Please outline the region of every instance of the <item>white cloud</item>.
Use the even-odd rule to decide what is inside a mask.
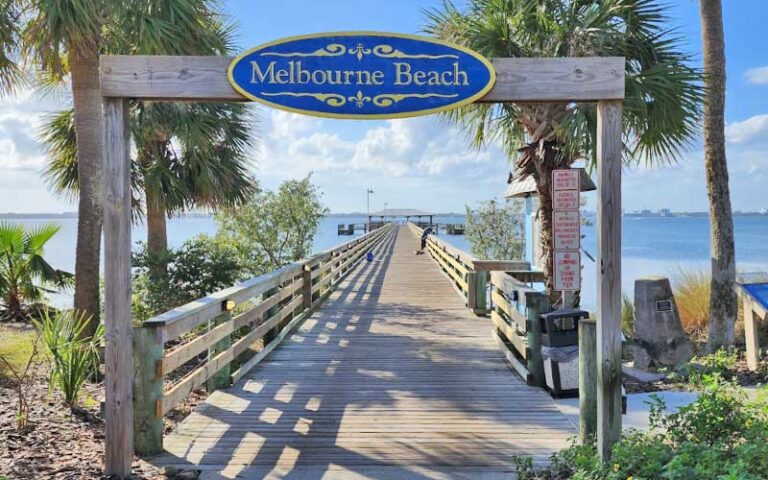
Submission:
[[[356,145],[354,154],[351,159],[350,166],[356,170],[366,170],[393,177],[399,177],[413,173],[414,164],[423,153],[423,148],[428,132],[418,128],[414,121],[390,120],[384,126],[371,129],[365,135]]]
[[[269,188],[274,188],[285,179],[301,177],[313,171],[314,180],[326,194],[325,199],[333,211],[365,210],[365,188],[373,188],[376,193],[372,199],[371,209],[381,209],[386,201],[390,207],[412,207],[438,211],[461,210],[465,204],[498,196],[503,190],[508,166],[504,153],[495,145],[481,152],[470,148],[463,133],[435,117],[380,121],[346,121],[319,119],[263,109],[261,124],[261,144],[254,163],[259,166],[256,176]]]
[[[15,110],[5,110],[0,116],[0,169],[7,170],[17,170],[36,169],[42,166],[44,162],[43,150],[34,136],[38,124],[31,114]]]
[[[0,99],[0,169],[6,172],[16,170],[38,171],[43,165],[45,161],[44,147],[37,141],[36,134],[45,113],[56,110],[61,107],[51,99],[44,99],[37,97],[31,89],[25,89],[12,96]]]
[[[748,83],[762,85],[768,84],[768,66],[759,67],[748,69],[745,73]]]
[[[726,136],[726,140],[731,143],[738,144],[751,143],[756,141],[760,142],[768,140],[768,113],[754,116],[742,121],[732,122],[727,124],[725,130]]]
[[[488,168],[497,172],[499,165],[506,166],[505,156],[495,146],[486,151],[476,151],[468,147],[463,135],[455,128],[428,117],[371,123],[357,135],[343,128],[349,124],[315,119],[304,120],[305,117],[275,111],[268,113],[264,123],[264,132],[258,163],[265,174],[283,173],[286,177],[304,175],[309,172],[359,172],[385,177],[463,175],[477,176],[487,172]]]

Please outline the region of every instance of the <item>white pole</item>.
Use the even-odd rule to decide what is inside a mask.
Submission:
[[[367,220],[366,233],[370,231],[371,227],[370,208],[370,194],[374,193],[372,189],[368,188],[366,189],[367,199],[367,215],[368,219]]]

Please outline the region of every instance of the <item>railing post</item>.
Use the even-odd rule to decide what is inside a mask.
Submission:
[[[206,389],[210,392],[223,388],[228,388],[231,384],[231,363],[227,362],[223,367],[206,382]],[[208,349],[207,360],[209,362],[218,354],[227,350],[232,346],[232,342],[231,335],[227,335]],[[208,322],[208,327],[209,331],[216,327],[231,320],[231,314],[227,311]]]
[[[473,310],[471,311],[476,312],[478,302],[477,291],[476,285],[478,280],[478,272],[467,272],[466,281],[467,279],[467,308]]]
[[[597,360],[596,323],[594,319],[581,319],[578,326],[579,356],[579,410],[580,414],[579,431],[579,440],[582,445],[587,444],[590,437],[595,435],[597,431]]]
[[[486,271],[481,271],[475,273],[475,283],[474,287],[475,293],[475,302],[474,313],[479,315],[482,314],[487,314],[489,311],[487,299],[487,292],[490,272]]]
[[[280,329],[280,325],[278,325],[271,329],[264,335],[263,340],[263,347],[266,347],[278,334]],[[263,317],[265,320],[271,317],[280,309],[280,305],[276,305],[269,309],[264,313]],[[279,292],[279,288],[273,288],[264,293],[263,297],[265,301],[266,300],[273,295],[277,294]]]
[[[312,268],[310,264],[304,264],[302,274],[303,288],[302,286],[303,304],[304,310],[307,310],[311,308],[313,304],[312,285]],[[333,275],[333,271],[329,271],[327,275]]]
[[[133,329],[134,375],[133,379],[134,437],[134,450],[141,455],[153,455],[163,451],[163,417],[160,410],[159,405],[163,395],[163,382],[162,361],[164,354],[164,347],[160,337],[158,328],[149,326],[140,326]]]
[[[759,365],[759,352],[758,325],[757,316],[754,311],[752,301],[747,292],[742,292],[743,312],[745,337],[747,366],[750,371],[758,371]]]
[[[541,331],[539,315],[548,311],[549,307],[548,298],[544,293],[525,293],[525,303],[527,314],[527,344],[528,352],[527,367],[530,377],[532,385],[539,387],[545,387],[546,383],[541,348]]]

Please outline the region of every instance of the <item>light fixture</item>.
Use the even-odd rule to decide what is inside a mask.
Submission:
[[[235,309],[236,305],[236,301],[229,299],[225,299],[227,300],[222,301],[221,306],[222,311],[229,312]]]

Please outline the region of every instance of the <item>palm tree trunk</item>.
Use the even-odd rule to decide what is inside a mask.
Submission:
[[[558,296],[554,289],[554,270],[553,255],[554,249],[553,220],[551,186],[552,169],[542,163],[541,168],[537,168],[536,182],[539,200],[540,239],[541,245],[541,257],[539,260],[539,264],[545,274],[545,290],[552,304],[556,301]]]
[[[9,294],[6,300],[7,306],[7,314],[10,321],[23,321],[25,317],[21,301],[20,296],[16,290],[12,290]]]
[[[100,311],[99,292],[102,215],[104,135],[102,113],[97,46],[87,45],[70,51],[71,75],[77,147],[77,156],[79,187],[78,226],[76,251],[74,308],[86,313],[91,317],[84,334],[93,335],[99,323]]]
[[[721,0],[701,0],[700,7],[701,17],[706,94],[704,102],[704,139],[707,186],[710,205],[711,285],[709,328],[709,350],[732,346],[734,339],[734,326],[737,313],[737,297],[734,289],[735,277],[735,263],[733,223],[729,189],[729,179],[725,147],[724,122],[725,96],[725,58]]]
[[[147,214],[147,251],[150,256],[154,260],[151,265],[150,272],[150,276],[156,281],[160,281],[167,276],[167,252],[168,246],[166,220],[166,212],[160,197],[151,187],[147,186],[145,189]]]

